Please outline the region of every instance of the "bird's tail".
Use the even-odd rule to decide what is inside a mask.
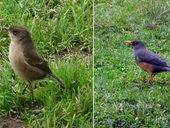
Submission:
[[[170,72],[170,66],[169,64],[166,68],[165,66],[166,70],[166,71]]]
[[[65,86],[63,82],[61,81],[63,80],[61,80],[57,77],[51,73],[48,73],[48,76],[50,76],[60,84],[61,91],[63,92],[65,90]]]

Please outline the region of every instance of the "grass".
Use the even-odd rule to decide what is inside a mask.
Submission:
[[[20,119],[30,128],[38,127],[47,128],[57,127],[74,128],[92,128],[92,111],[93,106],[92,95],[92,79],[93,75],[92,56],[93,39],[92,34],[92,0],[65,1],[57,0],[25,0],[20,1],[2,0],[0,3],[0,27],[16,24],[21,24],[27,26],[30,30],[37,49],[48,61],[54,74],[60,77],[66,85],[66,91],[62,94],[57,84],[52,80],[48,78],[40,81],[34,82],[35,87],[34,91],[36,102],[34,108],[30,108],[31,100],[31,95],[28,89],[25,95],[20,94],[26,85],[13,71],[8,60],[8,48],[10,40],[7,33],[0,31],[0,100],[0,116],[5,118],[10,117]],[[170,59],[169,54],[170,32],[169,15],[170,11],[169,6],[170,4],[168,0],[163,1],[159,0],[155,1],[151,1],[143,0],[144,1],[132,0],[128,1],[118,0],[113,1],[109,0],[104,0],[100,1],[96,0],[94,3],[95,16],[94,29],[95,36],[94,51],[95,51],[94,58],[95,65],[94,66],[94,92],[95,104],[94,119],[96,128],[135,127],[152,127],[156,128],[161,127],[168,128],[170,120],[169,98],[170,100],[169,81],[170,75],[167,73],[159,73],[151,85],[142,80],[141,78],[147,76],[135,63],[131,47],[125,44],[125,40],[130,40],[139,39],[144,41],[148,49],[160,55],[170,64]]]
[[[143,77],[148,77],[148,74],[140,69],[135,62],[133,55],[133,48],[124,42],[127,40],[133,40],[138,39],[144,41],[147,48],[152,51],[160,55],[170,64],[169,47],[170,42],[169,15],[170,11],[169,9],[170,5],[169,1],[149,1],[145,0],[143,1],[133,0],[127,1],[117,0],[113,1],[107,0],[97,1],[96,0],[94,9],[95,11],[95,16],[94,31],[95,39],[94,52],[95,50],[94,59],[95,64],[94,67],[94,81],[95,85],[94,90],[95,97],[94,116],[95,124],[93,125],[97,128],[113,128],[118,127],[122,128],[135,127],[133,128],[141,127],[168,128],[170,125],[170,120],[169,97],[170,99],[169,81],[170,77],[169,73],[161,73],[157,75],[151,85],[141,79]]]
[[[53,73],[63,80],[66,86],[66,91],[62,94],[57,84],[52,80],[47,78],[43,80],[34,82],[35,87],[34,92],[36,103],[33,109],[30,107],[31,101],[31,95],[28,89],[25,95],[20,94],[26,85],[13,71],[8,60],[8,49],[10,40],[7,33],[0,31],[0,58],[1,56],[0,65],[0,116],[5,117],[20,118],[30,128],[43,127],[41,128],[63,127],[76,128],[74,127],[90,128],[92,124],[92,59],[91,55],[92,51],[92,1],[90,0],[77,1],[43,0],[39,1],[31,0],[17,1],[4,0],[0,2],[0,27],[20,24],[27,26],[30,30],[37,49],[49,63]]]

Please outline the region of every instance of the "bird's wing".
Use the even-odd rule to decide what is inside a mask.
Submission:
[[[51,73],[51,71],[49,67],[47,62],[44,60],[43,59],[35,50],[29,50],[31,51],[23,52],[24,56],[25,63],[26,63],[43,71],[47,73]]]
[[[140,50],[142,51],[138,51],[135,56],[135,57],[137,60],[138,61],[146,62],[150,64],[161,66],[167,66],[167,64],[161,57],[154,53],[150,51],[146,50]]]

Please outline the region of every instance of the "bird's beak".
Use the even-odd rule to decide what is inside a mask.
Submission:
[[[3,27],[0,29],[7,31],[9,30],[9,27]]]
[[[132,44],[132,41],[127,40],[126,43],[131,44]]]

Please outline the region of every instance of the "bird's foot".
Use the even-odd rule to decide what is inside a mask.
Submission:
[[[148,79],[148,83],[151,84],[152,84],[155,74],[151,74],[151,75]]]
[[[154,83],[151,81],[149,81],[148,84],[151,85]]]

